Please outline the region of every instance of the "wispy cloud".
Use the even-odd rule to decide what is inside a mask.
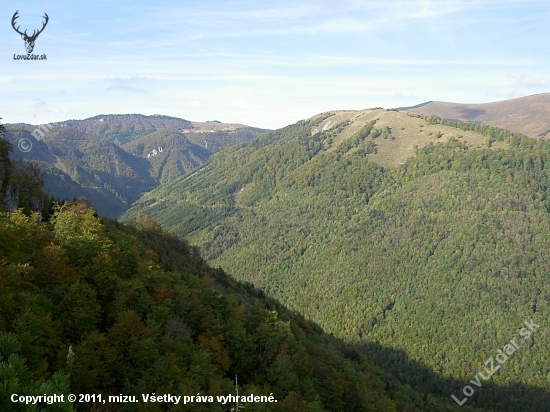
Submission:
[[[41,113],[47,109],[32,105],[58,100],[70,110],[69,118],[89,117],[102,112],[163,113],[195,120],[217,118],[266,127],[282,126],[294,120],[333,108],[397,107],[427,100],[479,102],[548,91],[550,84],[550,58],[544,51],[550,37],[548,0],[360,0],[265,0],[258,2],[239,0],[135,2],[130,6],[106,1],[77,3],[61,0],[46,9],[51,19],[39,45],[48,55],[48,62],[15,62],[8,57],[21,49],[21,40],[9,25],[0,26],[0,48],[7,51],[0,65],[0,83],[5,104],[1,115],[6,118],[26,120],[26,110]],[[40,21],[40,14],[23,13]]]
[[[507,99],[511,99],[521,97],[525,95],[522,91],[516,88],[509,88],[503,87],[505,88],[496,88],[488,89],[485,93],[485,95],[495,100]]]
[[[187,40],[223,37],[239,37],[272,36],[300,33],[338,33],[361,32],[383,27],[398,25],[404,21],[438,17],[465,9],[461,2],[455,1],[447,2],[420,0],[382,2],[378,1],[348,1],[330,2],[330,7],[325,0],[317,0],[298,6],[290,6],[286,5],[266,7],[255,6],[254,8],[237,10],[230,9],[222,10],[205,7],[181,7],[169,9],[163,8],[149,15],[146,21],[141,21],[142,28],[148,26],[164,30],[187,33]]]
[[[152,93],[152,92],[141,87],[140,85],[148,80],[150,80],[145,77],[131,77],[127,78],[109,78],[104,80],[114,83],[105,90],[107,91],[122,91],[136,93]]]
[[[508,77],[513,80],[517,86],[528,87],[528,88],[537,87],[541,87],[550,86],[550,78],[547,76],[536,75],[523,73],[522,74],[512,75]]]
[[[342,55],[304,55],[296,57],[270,56],[268,55],[232,55],[230,59],[238,59],[241,61],[266,65],[296,68],[303,67],[320,68],[325,67],[344,68],[363,67],[367,68],[372,67],[382,67],[395,68],[404,66],[415,67],[446,66],[454,68],[459,67],[505,67],[509,66],[528,67],[535,65],[535,61],[530,59],[513,58],[505,59],[490,58],[480,59],[469,58],[455,59],[447,59],[443,58],[437,59],[420,59],[398,58],[376,57],[357,57]]]
[[[44,100],[39,98],[37,99],[36,99],[33,105],[33,107],[37,108],[41,108],[47,105],[47,102]]]
[[[418,96],[408,93],[403,93],[399,91],[394,93],[394,97],[400,100],[403,99],[414,99],[418,100],[419,99]]]

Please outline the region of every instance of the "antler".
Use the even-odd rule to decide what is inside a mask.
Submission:
[[[23,36],[27,36],[26,31],[26,29],[24,33],[23,33],[19,31],[19,25],[16,29],[16,26],[15,28],[16,20],[19,16],[18,15],[18,11],[15,12],[12,18],[12,26],[16,32]]]
[[[45,18],[45,23],[44,21],[43,26],[37,33],[35,29],[33,32],[33,35],[30,37],[35,38],[43,31],[47,24],[49,20],[47,13],[43,13],[46,15],[42,16]]]

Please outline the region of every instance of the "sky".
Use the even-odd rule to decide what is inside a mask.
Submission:
[[[44,124],[55,121],[86,118],[102,114],[161,114],[196,121],[216,120],[275,129],[329,110],[403,107],[433,100],[467,103],[491,102],[550,91],[550,0],[402,0],[397,1],[315,0],[242,1],[236,0],[164,1],[0,1],[0,116],[4,123]],[[33,54],[46,56],[48,60],[15,60],[16,55],[26,55],[24,41],[10,23],[16,10],[19,14],[16,25],[30,33],[42,27],[44,12],[49,16],[48,24],[36,40]]]

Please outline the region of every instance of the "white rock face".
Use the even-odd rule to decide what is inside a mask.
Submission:
[[[152,158],[150,157],[155,156],[160,153],[163,152],[163,147],[159,146],[157,149],[153,149],[150,153],[147,154],[147,158]]]

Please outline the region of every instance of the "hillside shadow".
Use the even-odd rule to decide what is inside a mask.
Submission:
[[[458,113],[460,118],[463,118],[467,120],[474,120],[478,117],[482,115],[486,114],[486,110],[481,109],[477,109],[460,106],[456,107],[457,113]]]
[[[538,387],[514,383],[504,386],[495,384],[489,380],[480,379],[480,387],[470,382],[476,376],[469,376],[463,379],[456,379],[444,378],[422,363],[409,359],[404,351],[382,346],[375,342],[364,342],[351,345],[361,352],[367,355],[376,365],[390,374],[402,384],[408,385],[419,394],[426,395],[430,394],[450,405],[459,406],[452,398],[453,394],[461,403],[466,397],[463,392],[464,386],[471,386],[475,392],[469,397],[463,405],[498,412],[550,412],[550,388],[543,389]],[[497,374],[506,372],[497,371]]]
[[[268,309],[290,314],[295,318],[322,334],[327,346],[341,356],[355,362],[361,362],[361,355],[366,355],[375,367],[387,373],[377,375],[383,382],[386,391],[396,399],[401,397],[399,387],[407,385],[419,395],[425,399],[431,396],[435,397],[439,402],[457,410],[484,412],[550,412],[550,388],[543,388],[515,383],[504,386],[495,384],[489,380],[480,379],[480,388],[470,382],[476,376],[468,376],[463,379],[445,378],[423,363],[410,359],[403,350],[383,346],[376,342],[362,342],[350,343],[325,332],[318,324],[305,318],[297,312],[287,308],[278,301],[268,296],[260,289],[247,282],[238,282],[233,279],[234,283],[238,285],[241,291],[262,300]],[[216,280],[224,286],[229,286],[228,279],[232,277],[219,268]],[[453,394],[461,403],[466,397],[463,392],[464,386],[470,386],[475,390],[461,406],[452,398]],[[505,373],[500,370],[496,373]]]

